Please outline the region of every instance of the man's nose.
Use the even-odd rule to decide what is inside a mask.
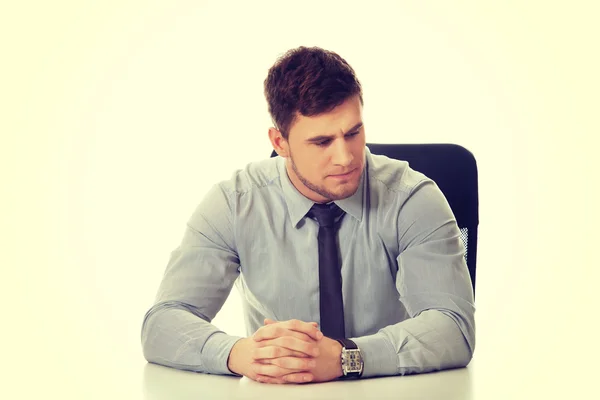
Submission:
[[[349,166],[353,160],[353,156],[348,143],[343,139],[334,141],[333,156],[332,155],[333,160],[334,165]]]

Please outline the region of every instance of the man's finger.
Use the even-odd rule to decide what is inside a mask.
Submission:
[[[293,357],[279,357],[279,358],[259,360],[257,362],[264,364],[269,364],[278,366],[287,369],[291,370],[304,371],[309,371],[316,367],[316,360],[312,358],[308,358],[304,357],[303,358]]]
[[[269,346],[265,347],[260,347],[255,349],[252,356],[254,360],[258,360],[271,359],[283,357],[294,357],[305,358],[310,357],[306,354],[298,351],[292,350],[286,348],[275,346]]]
[[[312,338],[316,340],[322,339],[323,335],[317,328],[313,323],[301,321],[302,320],[292,319],[294,320],[289,320],[282,323],[284,327],[290,330],[304,333],[308,335]]]
[[[302,372],[298,373],[292,373],[284,376],[279,379],[281,379],[288,383],[305,383],[312,382],[314,379],[314,375],[310,373],[306,372]]]
[[[289,336],[285,337],[278,337],[278,338],[261,341],[256,345],[260,348],[269,347],[269,346],[280,347],[290,350],[303,353],[310,357],[318,357],[320,353],[319,354],[318,344],[315,342],[311,343]]]
[[[303,334],[314,340],[318,340],[322,339],[323,335],[314,324],[296,320],[291,320],[289,321],[274,323],[270,323],[258,329],[253,336],[254,340],[258,341],[262,340],[271,339],[282,336],[293,336],[301,339]],[[272,320],[265,319],[265,322]],[[289,332],[295,332],[293,334]]]
[[[292,373],[301,372],[298,370],[293,370],[277,366],[278,365],[255,363],[250,364],[253,370],[257,375],[264,375],[276,378],[279,378],[285,375]]]
[[[274,320],[267,318],[264,319],[264,324],[267,325],[273,324],[279,322]],[[314,326],[314,327],[318,328],[318,323],[316,322],[310,322],[308,323]]]
[[[276,378],[265,375],[257,375],[255,379],[258,382],[272,384],[279,384],[306,383],[310,382],[314,380],[314,376],[310,373],[303,372],[301,373],[292,373],[284,376],[280,378]]]
[[[260,341],[274,339],[280,337],[286,337],[284,336],[292,337],[308,342],[315,342],[315,339],[304,333],[294,331],[284,328],[281,324],[276,324],[260,327],[252,337],[256,341]]]
[[[287,382],[281,378],[275,378],[265,375],[256,375],[255,380],[260,383],[275,384],[283,384],[290,383],[292,382]]]

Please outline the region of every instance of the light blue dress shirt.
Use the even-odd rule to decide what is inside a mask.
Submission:
[[[176,368],[215,374],[232,374],[227,365],[228,354],[239,337],[230,336],[211,323],[235,284],[242,298],[248,337],[262,326],[265,317],[280,321],[292,319],[319,322],[318,224],[306,215],[314,203],[298,192],[289,179],[283,158],[277,157],[248,164],[245,169],[236,171],[231,179],[215,185],[203,199],[189,220],[181,244],[172,252],[153,307],[145,315],[142,330],[142,346],[147,361]],[[443,194],[432,180],[413,170],[404,162],[373,154],[365,148],[366,162],[357,193],[335,203],[346,212],[338,231],[342,270],[344,309],[346,333],[360,347],[364,360],[363,377],[417,373],[464,366],[471,360],[475,345],[474,304],[472,287],[464,256],[465,250],[456,221]]]

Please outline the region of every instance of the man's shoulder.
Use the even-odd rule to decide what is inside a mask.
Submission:
[[[222,189],[231,194],[243,194],[251,191],[257,189],[267,188],[279,184],[280,172],[279,174],[278,164],[281,160],[277,157],[254,161],[249,163],[243,168],[235,170],[230,178],[219,183]]]
[[[421,184],[431,181],[426,175],[411,168],[408,161],[392,159],[385,156],[373,154],[369,154],[368,159],[368,174],[371,187],[384,189],[392,193],[404,194],[408,194]]]

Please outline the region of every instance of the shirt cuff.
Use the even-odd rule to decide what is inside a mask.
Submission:
[[[207,339],[202,350],[202,355],[203,363],[207,373],[212,374],[229,375],[240,376],[232,372],[227,365],[230,352],[235,343],[243,337],[226,335],[224,332],[216,332]]]
[[[397,362],[398,358],[393,345],[385,335],[381,333],[355,338],[351,338],[356,344],[360,350],[363,361],[363,370],[362,377],[365,378],[379,376],[388,376],[398,374]]]

